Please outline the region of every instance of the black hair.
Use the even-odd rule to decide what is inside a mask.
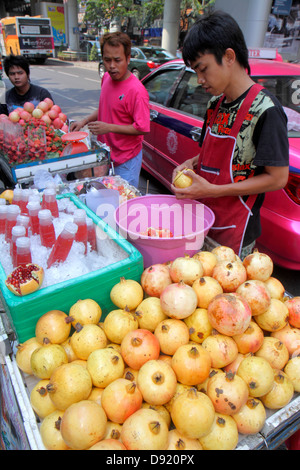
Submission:
[[[101,52],[103,56],[103,52],[105,44],[115,47],[122,45],[124,49],[125,57],[129,57],[131,53],[131,40],[129,36],[125,33],[121,32],[115,32],[111,33],[107,33],[102,37],[101,42]]]
[[[20,55],[14,55],[12,54],[4,58],[4,69],[7,76],[9,76],[9,71],[11,66],[17,66],[23,69],[26,73],[29,78],[30,72],[29,63],[26,58]]]
[[[188,32],[183,44],[182,55],[184,61],[188,66],[202,54],[208,53],[214,55],[218,64],[222,64],[222,59],[227,49],[230,48],[234,50],[238,63],[247,70],[250,75],[250,69],[248,57],[249,55],[244,36],[242,31],[237,23],[232,16],[222,11],[216,11],[208,15],[201,17],[191,28]]]

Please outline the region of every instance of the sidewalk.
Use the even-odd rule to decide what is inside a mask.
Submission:
[[[81,61],[63,60],[56,58],[48,58],[46,62],[46,66],[48,64],[50,65],[51,63],[57,65],[66,65],[75,66],[87,69],[98,71],[98,61]]]

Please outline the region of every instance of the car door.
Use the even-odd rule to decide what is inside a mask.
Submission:
[[[193,157],[199,153],[199,141],[207,104],[209,97],[202,88],[198,86],[196,74],[191,70],[187,69],[183,64],[177,65],[168,64],[146,78],[143,83],[148,91],[150,100],[150,109],[151,131],[144,139],[143,156],[143,167],[166,186],[170,187],[173,171],[176,166]]]

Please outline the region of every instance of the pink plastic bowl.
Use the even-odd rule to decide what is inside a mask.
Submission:
[[[206,206],[198,201],[186,199],[184,200],[178,200],[174,195],[149,195],[132,199],[125,202],[118,207],[115,212],[115,220],[119,229],[119,233],[131,243],[142,255],[144,259],[144,268],[148,267],[154,264],[171,261],[180,256],[188,255],[191,256],[201,249],[203,245],[204,239],[214,222],[215,218],[214,213]],[[167,229],[171,231],[174,236],[170,238],[149,237],[140,233],[145,232],[149,227],[160,229]]]

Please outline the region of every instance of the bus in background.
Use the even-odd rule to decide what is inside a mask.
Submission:
[[[51,21],[49,18],[44,18],[40,16],[31,17],[27,16],[21,17],[5,17],[0,20],[0,43],[2,54],[4,57],[11,54],[24,56],[29,60],[34,60],[38,63],[43,64],[48,57],[55,57],[55,52]]]

